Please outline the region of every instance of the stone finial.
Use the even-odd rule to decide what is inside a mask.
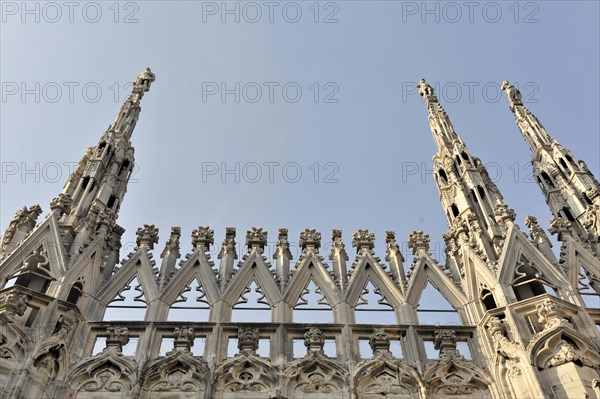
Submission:
[[[198,228],[192,231],[192,246],[203,251],[208,250],[213,243],[214,245],[214,231],[208,226],[199,226]]]
[[[567,236],[571,236],[573,227],[571,222],[561,217],[553,217],[550,221],[550,227],[549,231],[552,235],[556,234],[558,235],[557,239],[561,241]]]
[[[2,309],[2,313],[7,316],[9,320],[14,322],[17,317],[22,317],[27,309],[28,296],[17,293],[11,292],[0,297],[0,309]]]
[[[390,353],[389,349],[391,340],[390,341],[390,336],[385,330],[381,329],[375,329],[372,334],[369,340],[369,344],[373,352],[373,355],[376,356],[380,354],[386,354]]]
[[[390,256],[393,254],[398,254],[401,262],[404,262],[405,260],[401,252],[396,240],[396,233],[393,231],[385,231],[385,238],[387,250],[386,261],[389,261]]]
[[[161,253],[161,257],[163,257],[167,251],[179,253],[180,248],[180,244],[181,228],[179,227],[171,227],[171,232],[170,236],[165,245],[165,250],[164,248],[162,255]]]
[[[324,354],[323,350],[325,341],[325,337],[323,331],[315,327],[311,327],[305,332],[304,337],[304,343],[307,348],[309,354],[313,353],[318,354]]]
[[[263,253],[265,245],[267,244],[267,231],[263,231],[263,228],[253,227],[246,232],[246,242],[249,252],[253,248],[258,248],[259,252]]]
[[[113,351],[121,354],[123,346],[129,342],[129,332],[126,327],[116,326],[112,326],[107,328],[106,346],[105,351]]]
[[[278,233],[278,239],[275,251],[273,255],[273,259],[277,259],[278,257],[283,256],[290,260],[294,258],[293,257],[290,251],[290,245],[288,239],[288,228],[280,228]]]
[[[238,349],[240,350],[240,354],[244,354],[255,355],[259,345],[259,331],[255,328],[246,327],[238,329]]]
[[[427,83],[426,83],[425,79],[421,79],[418,84],[417,87],[418,90],[420,95],[424,98],[427,106],[428,106],[433,103],[438,103],[438,100],[436,96],[433,88]]]
[[[507,222],[513,222],[516,218],[516,214],[514,210],[505,204],[498,204],[495,208],[494,212],[496,220],[505,227]]]
[[[540,238],[547,238],[546,234],[540,226],[536,217],[529,215],[528,215],[525,220],[525,224],[530,230],[530,235],[533,240],[536,241]]]
[[[174,347],[173,351],[191,352],[190,351],[194,341],[194,332],[193,328],[183,327],[177,327],[174,331]]]
[[[145,92],[149,92],[151,84],[155,81],[155,75],[150,68],[147,68],[139,74],[134,83],[133,88],[133,92],[142,90]]]
[[[59,217],[66,213],[70,212],[72,201],[71,197],[67,194],[61,192],[58,196],[52,199],[50,205],[50,209]]]
[[[456,346],[457,339],[455,330],[443,329],[439,329],[434,331],[434,341],[435,349],[440,350],[440,354],[441,353],[452,351],[452,352],[456,351]]]
[[[9,230],[12,226],[16,230],[17,228],[28,231],[34,228],[36,223],[37,219],[42,212],[42,210],[40,206],[36,204],[28,208],[24,207],[16,212],[14,217],[9,226]]]
[[[143,227],[137,229],[136,233],[137,237],[136,243],[138,249],[142,249],[142,248],[150,250],[154,249],[154,244],[158,243],[158,235],[159,229],[153,225],[144,224]]]
[[[226,227],[226,235],[224,240],[220,251],[218,255],[218,259],[222,259],[225,254],[233,254],[235,259],[237,259],[236,243],[235,239],[236,235],[236,227]]]
[[[306,228],[305,230],[300,233],[300,237],[299,244],[302,250],[307,250],[305,249],[312,248],[318,250],[321,245],[321,233],[316,231],[316,229],[310,229]]]
[[[332,249],[330,254],[329,259],[333,260],[335,255],[339,255],[342,259],[347,261],[349,258],[347,253],[345,249],[345,245],[342,240],[342,231],[338,229],[332,229]]]
[[[360,229],[353,233],[353,237],[352,246],[356,248],[358,254],[362,249],[371,250],[374,248],[374,243],[375,237],[374,233],[369,233],[368,229]]]
[[[116,217],[115,213],[111,210],[107,208],[99,212],[99,213],[96,219],[96,226],[98,227],[98,231],[103,232],[101,233],[107,234],[112,228],[116,222]]]
[[[410,233],[408,241],[408,246],[413,250],[413,254],[416,255],[429,252],[429,248],[430,240],[429,235],[423,233],[423,231],[414,231]]]
[[[519,90],[514,86],[509,84],[508,80],[504,80],[502,85],[501,90],[507,93],[509,104],[510,109],[514,112],[515,106],[523,106],[522,100],[522,96]]]

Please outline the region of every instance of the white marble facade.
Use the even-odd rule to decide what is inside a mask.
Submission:
[[[240,241],[235,228],[227,228],[216,260],[209,253],[215,248],[215,231],[203,225],[191,232],[192,253],[180,254],[181,228],[173,227],[164,247],[157,249],[158,229],[150,224],[137,229],[137,247],[121,261],[119,252],[124,229],[116,223],[134,161],[131,135],[140,114],[140,101],[156,78],[148,68],[135,80],[132,92],[97,145],[89,148],[42,220],[42,209],[37,205],[19,210],[3,235],[0,250],[0,378],[0,399],[34,398],[245,399],[272,398],[303,399],[530,398],[600,398],[599,309],[584,302],[584,294],[600,302],[600,185],[584,164],[547,134],[542,125],[523,105],[519,91],[507,82],[502,84],[518,126],[531,149],[534,172],[553,215],[551,231],[562,244],[557,258],[548,238],[533,216],[526,217],[527,234],[515,224],[515,212],[507,206],[480,159],[471,155],[429,85],[422,80],[417,88],[424,98],[437,151],[433,159],[435,177],[450,229],[444,235],[447,264],[440,264],[429,251],[429,235],[415,231],[408,238],[412,259],[401,254],[394,231],[385,232],[386,248],[377,257],[373,233],[366,229],[355,231],[351,245],[356,254],[350,258],[339,230],[332,230],[328,253],[321,250],[322,233],[308,228],[299,233],[300,256],[292,257],[287,229],[279,229],[274,251],[266,251],[268,231],[252,227]],[[436,290],[454,311],[457,323],[424,324],[418,303],[426,287]],[[375,305],[388,316],[384,324],[364,324],[362,306]],[[297,315],[313,305],[329,314],[327,323],[316,317],[301,322]],[[236,313],[254,305],[265,318],[258,321],[238,321]],[[177,318],[178,313],[198,316]]]

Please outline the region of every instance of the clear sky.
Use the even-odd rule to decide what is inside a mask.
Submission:
[[[333,228],[342,229],[348,252],[352,255],[351,234],[361,227],[376,233],[376,254],[385,257],[384,231],[394,229],[401,244],[413,229],[430,233],[434,256],[441,259],[441,234],[448,229],[435,183],[429,171],[436,148],[428,126],[426,109],[414,86],[422,77],[429,81],[472,154],[483,160],[523,228],[526,215],[536,215],[545,229],[551,216],[536,184],[531,180],[530,154],[499,87],[505,78],[521,88],[525,103],[551,134],[600,176],[599,99],[599,3],[595,1],[469,2],[344,1],[252,2],[135,1],[129,2],[3,2],[0,47],[2,173],[0,227],[4,231],[18,207],[39,203],[47,214],[50,200],[59,193],[74,165],[112,121],[129,90],[126,86],[148,65],[158,78],[143,100],[141,117],[133,136],[137,166],[118,218],[125,230],[123,256],[133,248],[136,228],[144,224],[156,224],[160,230],[159,254],[172,226],[182,226],[182,253],[191,248],[190,232],[200,224],[214,227],[216,243],[223,241],[226,226],[236,226],[240,243],[251,226],[267,228],[270,242],[275,242],[278,227],[289,227],[290,241],[297,242],[298,233],[308,226],[322,232],[325,246]]]

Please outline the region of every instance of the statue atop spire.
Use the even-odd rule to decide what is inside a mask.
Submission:
[[[498,206],[506,207],[503,198],[496,185],[492,182],[486,169],[478,158],[471,156],[466,145],[454,129],[450,119],[440,103],[432,87],[422,78],[417,86],[420,94],[424,99],[429,112],[429,126],[438,149],[433,159],[434,176],[439,189],[453,239],[459,237],[457,226],[467,223],[469,227],[472,244],[481,250],[483,259],[491,261],[497,260],[502,250],[503,237],[508,228],[506,223],[500,223],[494,215]],[[482,225],[486,228],[477,228]]]
[[[432,103],[436,103],[439,104],[439,102],[433,88],[427,83],[426,83],[425,79],[421,79],[418,85],[417,86],[419,92],[421,96],[425,99],[427,107],[430,107]]]
[[[135,78],[131,95],[126,99],[118,112],[114,121],[102,135],[97,145],[89,148],[75,171],[69,178],[60,197],[62,202],[68,202],[71,206],[58,206],[56,214],[65,233],[66,247],[70,247],[74,256],[78,255],[92,239],[101,232],[105,232],[106,240],[112,234],[117,232],[121,228],[117,226],[115,231],[103,230],[97,227],[97,219],[100,214],[107,212],[117,218],[134,165],[134,150],[130,138],[139,118],[141,110],[140,101],[145,92],[149,91],[156,76],[147,68]]]
[[[537,118],[523,104],[521,94],[518,89],[505,80],[502,85],[502,90],[507,93],[510,109],[514,113],[518,127],[533,153],[532,162],[534,175],[555,218],[563,218],[571,222],[576,233],[582,241],[590,243],[600,254],[600,246],[598,239],[600,228],[593,222],[588,222],[596,217],[595,207],[600,207],[600,198],[593,194],[600,190],[600,185],[593,174],[587,169],[582,161],[577,161],[574,155],[550,136]]]
[[[512,112],[515,112],[515,106],[523,106],[522,100],[522,96],[519,90],[514,86],[509,84],[510,81],[504,80],[502,85],[501,90],[507,93],[509,102],[509,105]]]
[[[140,73],[134,83],[134,91],[138,90],[142,88],[144,92],[149,92],[151,84],[155,81],[155,75],[148,66],[145,70]]]

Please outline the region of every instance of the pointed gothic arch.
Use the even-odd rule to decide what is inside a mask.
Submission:
[[[249,286],[254,281],[264,295],[265,301],[273,308],[279,304],[282,300],[281,294],[272,277],[271,271],[263,259],[253,251],[239,268],[237,272],[225,290],[223,297],[224,302],[232,309],[234,305],[238,303],[239,299],[246,291]]]
[[[377,324],[394,324],[398,322],[392,305],[377,287],[373,283],[369,278],[364,285],[360,295],[354,307],[356,323]]]
[[[167,321],[185,321],[189,320],[202,321],[208,321],[211,307],[205,291],[197,276],[194,276],[187,284],[180,289],[178,296],[170,305],[167,317]]]
[[[112,301],[107,304],[104,315],[103,320],[144,320],[147,310],[148,304],[142,284],[138,280],[137,275],[134,275],[131,279],[115,296]]]
[[[216,302],[220,300],[221,296],[221,292],[216,283],[214,271],[209,263],[205,253],[198,251],[194,251],[192,255],[184,262],[180,269],[176,270],[174,275],[164,288],[160,295],[159,307],[161,316],[168,320],[170,308],[181,298],[181,294],[189,288],[191,282],[195,279],[203,293],[201,302],[198,306],[203,307],[202,302],[212,308]],[[191,288],[189,292],[193,291]]]
[[[255,279],[253,279],[240,296],[235,304],[233,304],[231,322],[238,322],[243,321],[247,322],[251,321],[266,322],[270,322],[272,319],[272,307],[261,287],[257,284]]]
[[[336,306],[341,303],[343,299],[340,292],[326,268],[318,258],[313,254],[309,254],[297,265],[297,269],[293,275],[284,296],[284,300],[292,310],[299,305],[311,308],[305,304],[306,295],[312,293],[311,298],[316,297],[317,304],[321,303],[316,310],[326,310],[331,307],[332,312],[332,321],[336,321]],[[309,289],[308,293],[305,291]],[[304,295],[305,299],[302,299]]]
[[[452,324],[463,324],[462,320],[467,320],[464,311],[464,306],[467,302],[467,297],[452,281],[441,269],[434,260],[429,257],[422,257],[416,261],[415,267],[412,272],[406,296],[408,302],[417,309],[421,304],[423,293],[427,286],[431,285],[433,289],[439,293],[441,303],[447,303],[450,308],[442,309],[450,312],[440,312],[443,314],[451,312],[458,315],[458,321],[448,321]],[[422,307],[422,310],[435,310],[435,308],[428,308]],[[431,292],[437,296],[436,292]]]

